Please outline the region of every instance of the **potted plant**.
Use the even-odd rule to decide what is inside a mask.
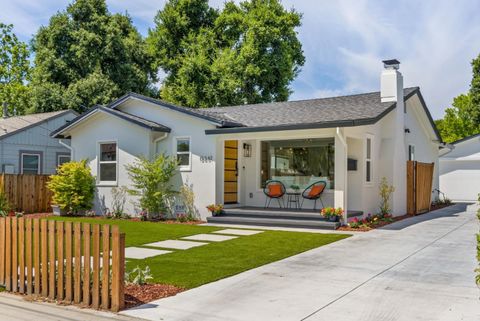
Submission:
[[[82,211],[91,209],[93,201],[95,188],[95,179],[91,174],[85,160],[78,162],[68,162],[59,167],[57,174],[51,176],[47,186],[53,192],[52,201],[52,208],[55,215],[77,215]]]
[[[321,210],[321,215],[326,219],[333,222],[338,222],[343,214],[344,212],[345,211],[341,208],[326,207]]]
[[[207,208],[212,214],[212,216],[216,216],[222,214],[223,212],[223,205],[219,204],[210,204],[212,205],[208,205]]]
[[[291,187],[290,188],[296,193],[298,193],[300,190],[300,186],[293,184],[289,186]]]

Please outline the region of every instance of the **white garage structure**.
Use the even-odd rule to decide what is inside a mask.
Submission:
[[[452,144],[453,150],[446,149],[442,151],[439,159],[440,167],[440,191],[444,193],[449,198],[454,201],[476,201],[480,192],[480,134],[467,137]]]

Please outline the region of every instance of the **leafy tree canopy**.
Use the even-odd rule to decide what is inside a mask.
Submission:
[[[23,115],[28,99],[28,88],[26,85],[30,75],[30,71],[29,52],[27,44],[20,41],[12,31],[13,26],[0,23],[0,103],[7,102],[10,115],[15,111]],[[0,108],[0,112],[2,112],[3,108]]]
[[[455,98],[452,104],[452,107],[446,109],[444,118],[435,122],[444,142],[450,143],[463,138],[480,132],[480,128],[478,124],[475,120],[472,112],[473,108],[472,99],[469,94],[462,94]]]
[[[152,60],[147,52],[145,43],[128,15],[112,14],[108,11],[105,0],[76,0],[63,11],[52,16],[48,25],[40,28],[32,42],[32,48],[35,53],[35,68],[32,81],[32,108],[36,113],[69,108],[80,111],[95,104],[104,104],[130,91],[151,95],[155,94],[152,82],[156,81],[156,73],[152,65]]]
[[[150,31],[147,40],[150,51],[154,57],[156,66],[162,68],[167,74],[161,89],[162,98],[171,102],[192,107],[210,107],[218,105],[229,105],[287,100],[291,92],[289,85],[298,74],[305,61],[301,45],[295,30],[301,23],[301,15],[294,10],[286,11],[278,0],[253,0],[241,2],[238,6],[234,1],[225,2],[224,10],[220,11],[210,8],[207,0],[170,0],[155,18],[156,28]]]
[[[472,61],[472,67],[473,75],[469,92],[458,96],[453,100],[452,107],[446,109],[444,118],[435,122],[443,140],[448,143],[473,135],[480,133],[480,55]]]

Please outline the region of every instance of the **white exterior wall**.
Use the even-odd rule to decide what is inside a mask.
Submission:
[[[59,144],[59,140],[50,137],[50,133],[70,120],[77,116],[72,112],[54,118],[22,131],[0,140],[0,168],[2,172],[5,165],[13,165],[15,174],[20,173],[20,155],[21,151],[27,151],[40,152],[44,155],[41,164],[41,174],[51,174],[55,173],[57,165],[57,153],[70,155],[70,150]],[[68,143],[68,139],[64,142]]]
[[[124,186],[131,187],[130,180],[124,166],[132,163],[140,156],[147,156],[150,152],[150,131],[141,127],[129,123],[116,117],[108,116],[104,114],[98,114],[93,116],[88,123],[81,124],[71,131],[72,136],[71,145],[73,149],[74,157],[76,161],[87,159],[93,175],[97,177],[98,169],[98,150],[99,142],[116,142],[118,147],[117,164],[117,184],[100,185],[97,181],[97,192],[95,197],[94,210],[99,214],[103,214],[105,208],[112,209],[111,187]],[[133,198],[129,196],[129,200],[126,203],[125,209],[127,213],[136,214],[140,211],[132,204]]]
[[[137,100],[132,100],[118,107],[119,109],[128,113],[137,115],[141,117],[161,124],[172,129],[167,137],[156,144],[152,144],[152,153],[158,152],[173,155],[176,148],[176,137],[190,137],[191,159],[191,170],[187,171],[180,171],[178,175],[174,178],[174,185],[177,189],[183,184],[187,184],[192,187],[195,195],[196,207],[203,220],[210,214],[205,207],[210,204],[223,202],[217,199],[216,190],[216,176],[217,176],[215,164],[219,159],[223,164],[223,158],[217,159],[217,137],[204,134],[206,129],[214,129],[215,125],[206,120],[201,119],[194,117],[153,104]],[[201,160],[207,158],[213,159],[208,161]]]
[[[439,165],[440,169],[440,180],[439,189],[449,198],[454,201],[476,201],[480,192],[480,137],[475,137],[466,141],[456,144],[454,149],[440,157]]]

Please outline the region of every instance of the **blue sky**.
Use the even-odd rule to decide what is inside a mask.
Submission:
[[[297,79],[293,83],[291,100],[331,96],[379,90],[379,74],[382,68],[381,59],[396,58],[400,60],[406,86],[420,86],[434,118],[442,117],[445,106],[449,106],[453,97],[468,90],[471,77],[470,61],[480,53],[480,18],[480,0],[400,0],[396,1],[362,0],[337,1],[325,0],[282,0],[287,8],[294,8],[303,14],[303,24],[298,30],[306,58],[306,63]],[[0,21],[14,24],[17,35],[27,42],[40,26],[47,24],[50,16],[56,12],[64,9],[70,0],[0,0]],[[141,33],[145,35],[153,23],[153,18],[157,10],[163,7],[165,0],[106,0],[112,12],[128,12]],[[221,7],[224,0],[210,0],[211,5]]]

